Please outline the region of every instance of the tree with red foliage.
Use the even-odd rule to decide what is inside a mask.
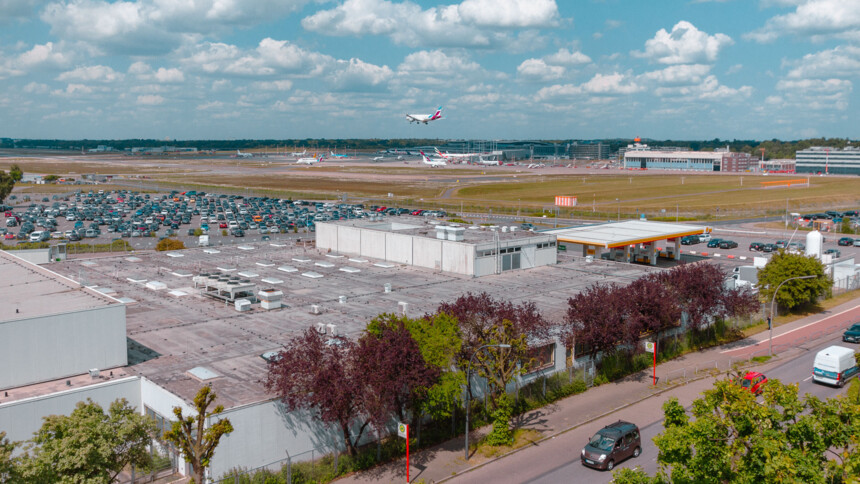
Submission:
[[[752,291],[747,287],[740,287],[733,289],[724,289],[721,299],[721,312],[723,316],[736,317],[743,317],[748,316],[760,310],[761,303],[757,294]]]
[[[506,386],[515,376],[527,372],[531,364],[529,357],[529,343],[544,341],[549,337],[550,325],[532,302],[524,302],[516,305],[508,301],[497,301],[485,292],[477,295],[468,293],[452,302],[443,302],[436,312],[449,314],[459,321],[463,345],[459,358],[461,368],[466,368],[470,360],[475,363],[473,368],[477,374],[487,380],[491,394],[497,396],[503,392]],[[477,349],[486,344],[509,344],[510,348],[492,348],[476,353]],[[494,397],[493,406],[496,402]]]
[[[348,453],[353,456],[357,454],[356,446],[370,421],[363,421],[354,437],[350,429],[367,413],[368,395],[365,375],[359,362],[355,343],[345,338],[329,339],[310,328],[288,342],[278,356],[269,362],[266,389],[277,395],[290,411],[309,410],[322,422],[337,425],[340,429]]]
[[[627,286],[621,289],[622,295],[619,302],[624,305],[626,316],[626,334],[622,336],[624,341],[632,346],[638,344],[641,335],[645,333],[657,333],[675,327],[679,324],[681,316],[681,309],[676,303],[666,283],[667,279],[665,272],[647,275],[635,280]]]
[[[357,354],[358,369],[367,385],[371,397],[368,402],[368,413],[377,429],[382,429],[390,420],[392,414],[404,423],[410,414],[414,422],[420,415],[420,407],[429,390],[438,380],[441,372],[439,368],[426,363],[418,346],[402,320],[391,320],[386,324],[382,324],[373,332],[368,331],[359,339],[356,350]]]
[[[626,317],[627,307],[622,290],[615,284],[606,285],[596,284],[568,299],[568,309],[562,325],[561,338],[567,348],[573,348],[574,344],[580,344],[588,348],[587,354],[593,359],[599,352],[613,350],[621,341]]]
[[[672,295],[680,308],[687,316],[688,326],[694,330],[698,330],[707,323],[708,316],[719,315],[721,309],[724,287],[725,275],[719,267],[707,263],[685,264],[674,268],[668,272],[666,281],[670,289],[668,293]]]

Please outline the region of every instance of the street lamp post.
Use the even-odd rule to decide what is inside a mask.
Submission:
[[[620,199],[616,198],[617,210],[618,210],[617,221],[620,221],[620,207],[619,200]]]
[[[772,330],[775,318],[775,298],[780,288],[787,282],[793,280],[816,278],[819,276],[813,275],[807,275],[805,276],[800,276],[789,278],[781,282],[777,287],[772,297],[770,316],[769,327],[769,353],[771,357],[773,355],[772,346],[772,339],[773,335]]]
[[[477,349],[470,358],[468,367],[467,368],[467,384],[466,407],[466,413],[465,452],[465,460],[468,461],[469,457],[469,414],[470,380],[470,375],[472,362],[475,356],[483,349],[491,347],[504,348],[509,348],[512,346],[508,344],[486,344]]]

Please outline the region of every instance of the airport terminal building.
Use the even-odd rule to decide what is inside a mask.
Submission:
[[[667,151],[647,149],[628,149],[624,154],[624,167],[628,169],[648,169],[694,171],[705,172],[743,172],[756,170],[758,163],[757,159],[751,157],[748,153],[730,152],[726,150],[710,152],[694,151]]]
[[[812,147],[802,150],[796,152],[796,173],[849,174],[860,175],[860,147],[850,146],[842,149],[822,147]]]

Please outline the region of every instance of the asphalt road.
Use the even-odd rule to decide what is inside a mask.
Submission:
[[[631,458],[617,465],[616,469],[639,466],[652,475],[658,470],[657,451],[652,439],[663,430],[662,403],[671,396],[677,397],[682,405],[688,408],[693,400],[712,385],[714,378],[705,378],[674,389],[657,397],[647,399],[604,418],[575,429],[479,469],[464,474],[450,481],[454,483],[489,482],[553,484],[560,482],[571,483],[610,483],[613,473],[596,470],[583,466],[580,461],[580,451],[591,436],[602,427],[620,419],[637,423],[640,427],[643,446],[642,454],[637,458]],[[848,391],[846,387],[842,389],[816,384],[810,380],[815,354],[820,350],[833,344],[851,347],[857,351],[858,345],[841,342],[841,329],[821,342],[798,346],[804,353],[766,371],[768,379],[778,379],[785,383],[798,383],[800,394],[810,394],[822,398],[830,398]],[[857,311],[852,311],[838,316],[842,327],[857,320]]]

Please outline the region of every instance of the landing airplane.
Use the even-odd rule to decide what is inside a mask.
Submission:
[[[437,158],[431,159],[426,156],[423,151],[420,151],[422,157],[423,163],[432,166],[430,167],[442,166],[446,166],[447,162],[442,158]]]
[[[477,163],[483,165],[495,166],[499,166],[502,164],[501,160],[487,160],[483,159],[483,157],[479,155]]]
[[[295,162],[298,164],[307,164],[309,165],[318,163],[322,161],[324,157],[323,155],[319,155],[316,157],[312,157],[300,158]]]
[[[349,155],[343,154],[336,154],[331,151],[330,152],[330,156],[336,158],[349,158]]]
[[[406,114],[406,118],[411,123],[422,123],[427,124],[431,121],[434,121],[442,118],[442,107],[440,106],[434,114]]]
[[[240,151],[242,150],[237,150],[237,152],[235,156],[237,158],[249,158],[253,157],[253,154],[251,153],[244,153]]]

